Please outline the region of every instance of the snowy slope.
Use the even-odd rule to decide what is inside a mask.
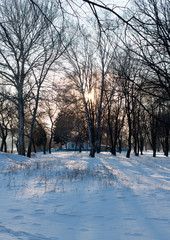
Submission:
[[[36,154],[31,159],[13,154],[0,154],[0,240],[58,240],[104,240],[102,239],[111,240],[170,240],[170,158],[164,157],[161,153],[154,159],[149,151],[145,155],[138,157],[133,156],[128,160],[123,154],[114,157],[107,153],[97,154],[95,159],[89,158],[87,151],[83,153],[67,152],[58,152],[50,155]]]

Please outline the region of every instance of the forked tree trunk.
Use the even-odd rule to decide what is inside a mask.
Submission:
[[[1,125],[0,129],[1,128],[2,139],[0,151],[2,152],[4,152],[2,151],[7,152],[7,145],[6,141],[7,135],[7,128],[5,127],[4,129]]]

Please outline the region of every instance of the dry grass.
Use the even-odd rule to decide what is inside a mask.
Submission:
[[[59,160],[57,161],[45,161],[39,162],[41,161],[17,162],[11,162],[7,168],[3,170],[3,173],[6,178],[7,182],[7,187],[12,188],[20,188],[24,189],[29,188],[30,182],[33,184],[35,189],[44,189],[44,192],[55,191],[55,192],[67,189],[68,184],[72,189],[75,184],[76,186],[83,181],[85,185],[89,186],[92,185],[98,185],[99,188],[105,188],[113,185],[117,181],[116,176],[112,173],[103,170],[96,167],[96,169],[92,169],[88,167],[84,168],[76,166],[69,167],[65,165]]]

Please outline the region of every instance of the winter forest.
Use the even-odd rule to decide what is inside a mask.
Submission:
[[[170,80],[170,0],[0,0],[0,240],[130,240],[170,240],[170,156]]]
[[[84,143],[88,144],[87,148],[90,152],[90,156],[93,157],[102,150],[109,151],[114,155],[126,149],[126,157],[129,158],[132,151],[138,156],[145,150],[153,150],[153,158],[161,150],[168,157],[170,137],[170,7],[170,0],[164,0],[100,1],[76,0],[1,0],[0,11],[0,152],[16,152],[20,155],[31,157],[31,153],[40,150],[51,153],[52,149],[66,148],[68,142],[75,143],[75,149],[81,151]]]

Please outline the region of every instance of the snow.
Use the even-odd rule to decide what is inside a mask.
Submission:
[[[95,158],[90,158],[87,152],[80,153],[76,152],[60,152],[44,155],[42,153],[34,154],[31,159],[14,154],[4,153],[0,153],[0,239],[5,240],[86,240],[109,240],[113,239],[118,240],[170,240],[170,158],[159,153],[156,158],[152,157],[151,152],[147,151],[143,156],[136,157],[132,154],[131,158],[127,159],[123,153],[115,157],[108,153],[103,153],[97,154]]]

